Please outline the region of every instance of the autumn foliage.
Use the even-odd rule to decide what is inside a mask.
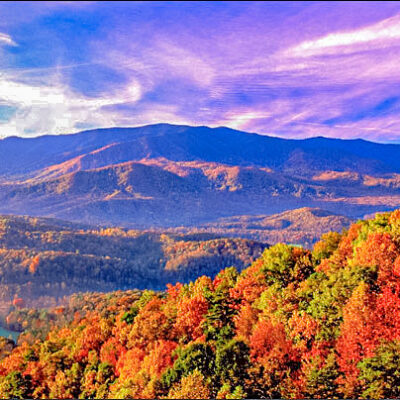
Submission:
[[[400,394],[400,211],[377,215],[375,219],[357,222],[348,231],[324,235],[312,251],[289,245],[279,244],[266,249],[261,257],[240,273],[233,267],[225,268],[215,277],[202,276],[190,283],[169,285],[164,292],[144,291],[75,295],[66,306],[42,311],[23,308],[17,301],[7,321],[12,321],[25,329],[15,347],[8,341],[0,341],[0,397],[85,398],[310,398],[398,398]]]

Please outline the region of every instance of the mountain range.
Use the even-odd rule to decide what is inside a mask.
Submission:
[[[227,218],[264,216],[304,207],[317,208],[354,218],[379,211],[391,210],[400,204],[400,145],[375,143],[362,140],[343,140],[318,137],[304,140],[290,140],[221,128],[195,127],[159,124],[134,128],[116,128],[92,130],[70,135],[44,136],[33,138],[10,137],[0,140],[0,213],[50,217],[83,223],[101,225],[115,225],[139,229],[158,228],[195,227],[201,225],[225,223]]]

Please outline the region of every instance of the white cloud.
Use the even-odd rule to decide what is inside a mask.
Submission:
[[[17,46],[16,42],[12,39],[10,35],[3,33],[0,32],[0,44],[12,46]]]
[[[186,77],[194,81],[198,86],[209,87],[212,83],[216,75],[214,70],[204,59],[190,51],[181,47],[175,45],[165,40],[157,42],[156,50],[153,54],[154,58],[168,68],[168,72],[169,74],[173,73],[181,77]]]
[[[273,114],[266,112],[250,110],[241,110],[229,112],[224,115],[224,119],[212,125],[215,126],[225,126],[229,127],[233,129],[246,129],[250,121],[252,123],[257,120],[262,120],[273,117]]]
[[[342,53],[364,50],[370,50],[377,47],[383,47],[394,43],[399,44],[400,34],[400,14],[363,28],[355,30],[332,33],[317,39],[303,42],[296,46],[285,51],[286,55],[298,57],[305,57],[339,52]]]
[[[17,110],[10,120],[0,124],[0,135],[4,136],[17,135],[58,134],[76,132],[76,124],[86,124],[99,127],[117,125],[118,115],[117,111],[109,109],[104,106],[112,106],[127,103],[136,103],[142,96],[140,84],[133,80],[121,90],[111,95],[98,98],[88,98],[73,91],[66,85],[60,82],[58,78],[49,79],[50,83],[36,85],[22,81],[17,81],[5,74],[0,74],[0,103],[13,107]]]

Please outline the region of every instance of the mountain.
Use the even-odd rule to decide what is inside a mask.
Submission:
[[[301,140],[289,140],[243,132],[225,128],[194,127],[160,124],[135,128],[112,128],[81,132],[76,134],[30,138],[9,137],[0,141],[0,212],[4,214],[24,214],[57,218],[91,224],[116,225],[134,228],[193,226],[215,222],[219,219],[242,215],[268,215],[302,207],[320,208],[332,212],[354,217],[395,208],[400,202],[400,145],[379,144],[360,140],[347,140],[316,138]]]
[[[93,130],[70,135],[46,136],[35,138],[25,138],[11,137],[3,139],[0,146],[0,157],[4,161],[0,170],[2,174],[14,175],[18,173],[27,173],[79,157],[83,164],[83,169],[92,169],[111,164],[134,160],[163,157],[172,161],[191,161],[200,160],[231,165],[248,165],[267,166],[275,170],[288,172],[295,170],[301,174],[308,175],[310,171],[333,170],[345,171],[351,169],[362,173],[389,172],[400,169],[400,145],[378,144],[361,140],[349,140],[329,139],[320,137],[303,140],[289,140],[242,132],[226,128],[193,127],[159,124],[135,128],[114,128]]]

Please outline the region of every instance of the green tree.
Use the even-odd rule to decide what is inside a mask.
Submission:
[[[204,292],[204,295],[209,304],[209,308],[204,325],[204,333],[205,331],[207,341],[214,341],[221,344],[231,339],[235,334],[235,328],[233,318],[238,312],[236,306],[239,300],[231,298],[229,290],[233,288],[239,275],[235,268],[230,267],[220,272],[215,279],[215,289],[213,290],[206,288]]]
[[[265,250],[262,256],[263,265],[261,271],[265,276],[266,282],[271,285],[274,284],[278,284],[282,289],[292,283],[297,284],[308,277],[313,271],[313,266],[311,253],[307,250],[284,244],[279,243]]]
[[[362,394],[362,398],[400,398],[400,341],[394,341],[392,342],[384,343],[376,349],[374,357],[367,358],[361,361],[358,365],[360,372],[359,379],[361,380],[363,389]]]
[[[233,339],[221,347],[217,348],[215,362],[216,374],[222,383],[228,383],[232,386],[242,385],[248,376],[247,371],[250,365],[249,352],[249,347],[242,341]]]
[[[31,380],[29,376],[24,376],[18,371],[14,371],[9,374],[4,378],[0,380],[0,398],[6,398],[4,399],[15,398],[22,399],[32,397],[32,384]]]
[[[307,377],[306,388],[306,397],[315,398],[329,398],[333,399],[338,397],[338,385],[336,382],[339,376],[338,367],[336,361],[336,356],[332,350],[321,367],[319,357],[312,360],[312,367]]]
[[[196,370],[206,378],[215,375],[215,355],[210,345],[201,343],[192,343],[183,350],[178,351],[178,357],[172,368],[170,368],[162,375],[161,382],[162,390],[165,391],[172,387],[173,384],[180,381],[182,377],[187,376]]]

